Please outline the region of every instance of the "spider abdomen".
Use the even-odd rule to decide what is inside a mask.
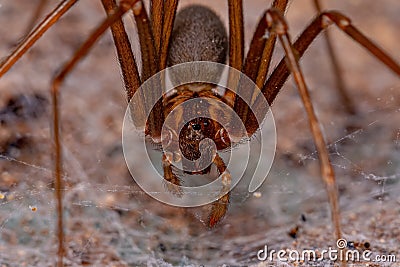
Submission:
[[[177,14],[174,27],[172,34],[168,59],[168,63],[170,66],[185,62],[196,61],[211,61],[220,63],[224,63],[226,59],[228,40],[225,28],[222,22],[216,13],[207,7],[199,5],[192,5],[185,8]]]

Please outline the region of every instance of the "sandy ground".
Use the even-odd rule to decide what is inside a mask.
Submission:
[[[289,79],[273,106],[278,136],[276,159],[267,180],[256,197],[241,190],[234,191],[232,203],[224,221],[213,230],[208,230],[202,223],[202,211],[173,208],[151,199],[135,185],[125,165],[121,147],[121,129],[126,103],[112,41],[108,32],[71,75],[62,90],[62,119],[65,179],[68,185],[65,195],[66,262],[68,266],[92,265],[97,266],[215,266],[219,265],[298,266],[303,263],[259,262],[255,254],[266,245],[271,249],[322,249],[336,248],[328,204],[306,118],[293,81]],[[301,62],[319,117],[322,122],[338,180],[344,237],[348,240],[349,247],[364,251],[369,248],[374,255],[395,255],[400,262],[400,114],[400,79],[335,28],[332,32],[351,96],[357,103],[358,115],[351,117],[345,114],[334,90],[335,85],[322,38],[318,38]],[[56,216],[53,195],[49,84],[53,75],[104,16],[100,1],[81,1],[34,46],[0,81],[0,192],[0,266],[54,266],[56,248],[55,228]],[[327,7],[344,11],[358,27],[399,61],[400,2],[396,0],[341,1],[322,2]],[[9,1],[0,0],[0,56],[6,56],[23,34],[37,1],[21,0]],[[291,3],[288,13],[289,28],[294,38],[315,14],[310,0]],[[262,11],[270,5],[269,1],[247,0],[245,4],[246,39],[247,43]],[[197,1],[210,6],[227,22],[225,1]],[[372,262],[369,266],[400,266],[400,264]],[[126,20],[134,41],[135,37],[130,17]],[[276,65],[281,55],[280,47],[272,63]],[[296,239],[287,234],[297,227]],[[58,1],[50,1],[48,11]],[[316,262],[320,266],[332,262]],[[196,1],[181,1],[183,5]],[[144,155],[136,155],[139,162]],[[364,262],[356,266],[367,266]]]

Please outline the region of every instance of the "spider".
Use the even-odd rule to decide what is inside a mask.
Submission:
[[[104,31],[111,27],[121,67],[128,100],[130,100],[139,86],[154,74],[170,65],[196,60],[213,61],[223,63],[229,54],[229,65],[234,68],[240,70],[254,81],[262,91],[265,98],[269,104],[273,104],[275,98],[292,71],[306,108],[321,161],[322,176],[327,186],[335,226],[336,236],[340,238],[340,228],[335,179],[326,148],[307,90],[298,60],[318,34],[331,23],[335,24],[372,53],[400,76],[400,67],[388,56],[352,26],[349,19],[336,12],[325,12],[313,20],[296,42],[292,45],[283,14],[288,1],[274,0],[273,7],[265,11],[255,31],[248,53],[244,57],[243,32],[242,1],[229,1],[229,36],[217,17],[210,9],[199,6],[193,6],[182,11],[175,18],[178,1],[152,1],[149,19],[142,2],[137,0],[121,1],[118,6],[113,0],[102,0],[110,18],[106,19],[55,77],[52,87],[54,135],[56,155],[56,190],[58,199],[60,256],[63,252],[62,219],[62,209],[61,148],[60,139],[59,98],[60,86],[68,74]],[[196,92],[186,88],[179,89],[177,94],[167,97],[157,103],[148,120],[145,132],[155,143],[160,143],[163,138],[161,131],[163,120],[177,102],[197,97],[201,94],[207,97],[217,99],[231,106],[245,124],[248,136],[251,137],[259,127],[248,107],[231,90],[222,95],[216,95],[209,87]],[[224,136],[224,130],[219,124],[212,120],[201,118],[189,122],[182,132],[184,142],[179,142],[183,155],[195,160],[201,139],[208,137],[216,141],[218,150],[231,146],[230,136]],[[0,75],[4,74],[26,50],[30,46],[38,39],[42,32],[48,28],[77,1],[71,0],[64,0],[41,25],[34,29],[28,38],[1,64]],[[142,71],[140,75],[122,22],[120,17],[132,8],[136,20],[140,41],[142,61]],[[226,212],[229,201],[229,192],[214,203],[209,219],[209,226],[212,227],[221,220]],[[286,58],[282,60],[267,79],[270,60],[277,38],[283,44]],[[180,182],[170,168],[168,155],[164,154],[163,158],[165,179],[178,186]],[[231,180],[223,162],[217,155],[214,159],[220,174],[225,174],[226,184]],[[211,54],[201,54],[197,57],[189,53],[202,46],[213,47]],[[201,42],[190,39],[190,35],[183,26],[191,23],[195,26],[188,32],[199,31],[195,37],[201,36]],[[183,35],[183,44],[179,43],[179,34]],[[210,33],[211,37],[205,36],[203,29]],[[206,20],[196,17],[200,13]],[[188,147],[182,147],[186,144],[193,144]],[[179,30],[180,23],[184,29]],[[177,27],[173,30],[174,21]]]

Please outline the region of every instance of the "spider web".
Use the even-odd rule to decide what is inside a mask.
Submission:
[[[125,103],[118,74],[105,72],[100,63],[115,64],[111,41],[108,37],[103,39],[67,82],[62,104],[64,164],[66,187],[64,193],[67,264],[73,266],[88,264],[96,266],[102,265],[197,266],[201,264],[214,265],[238,265],[257,264],[256,252],[268,243],[272,249],[291,248],[326,248],[334,244],[325,189],[320,177],[319,164],[306,119],[293,82],[289,80],[273,107],[278,133],[278,149],[273,167],[264,185],[253,196],[240,189],[233,192],[229,211],[222,223],[215,229],[207,230],[203,223],[208,209],[183,209],[166,206],[150,198],[134,183],[127,170],[122,156],[120,135]],[[318,50],[318,42],[303,62],[305,72],[326,138],[338,181],[344,238],[357,242],[371,242],[374,253],[393,254],[399,252],[400,156],[400,86],[397,78],[373,60],[365,59],[362,53],[354,55],[360,63],[350,63],[352,71],[345,74],[359,110],[358,116],[350,117],[342,112],[329,79],[329,64],[317,65],[324,46]],[[76,23],[73,16],[82,16],[84,8],[93,7],[86,2],[49,33],[49,39],[55,42],[51,47],[43,41],[5,77],[0,80],[0,110],[4,111],[0,135],[0,263],[6,266],[53,266],[56,250],[55,227],[57,219],[52,178],[52,159],[49,118],[49,101],[43,104],[45,110],[37,118],[17,116],[10,110],[8,100],[23,93],[29,100],[21,109],[37,108],[33,95],[38,92],[46,98],[51,74],[68,56],[86,35],[84,30],[64,45],[62,36],[70,31],[65,24]],[[1,2],[1,17],[25,3],[17,0],[15,4]],[[297,238],[293,240],[287,233],[295,226],[299,227]],[[359,69],[351,64],[366,65],[366,61],[376,72],[363,68]],[[93,21],[79,20],[80,24],[96,25]],[[24,24],[16,26],[15,32],[21,32]],[[320,66],[321,75],[315,75],[316,66]],[[43,55],[53,57],[54,61],[42,59]],[[36,62],[42,76],[31,65]],[[10,49],[2,45],[1,55]],[[66,49],[63,55],[58,49]]]

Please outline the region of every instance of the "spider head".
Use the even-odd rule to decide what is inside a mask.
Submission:
[[[201,157],[201,151],[211,150],[215,149],[219,150],[224,149],[230,146],[230,142],[229,137],[226,130],[216,121],[212,119],[208,118],[197,118],[187,122],[180,132],[179,137],[179,146],[182,153],[186,158],[190,160],[195,160]],[[211,145],[212,141],[216,146]]]

